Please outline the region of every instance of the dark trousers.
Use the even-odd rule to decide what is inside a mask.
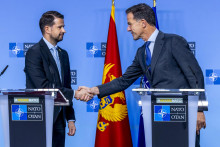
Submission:
[[[54,124],[53,127],[53,134],[52,143],[52,147],[65,147],[65,127],[63,115],[63,111],[60,111],[60,112],[57,119]]]
[[[196,135],[196,143],[195,147],[200,147],[200,135]]]

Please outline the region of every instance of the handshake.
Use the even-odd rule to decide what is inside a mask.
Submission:
[[[93,87],[91,88],[83,86],[81,86],[75,91],[75,95],[74,97],[78,100],[84,101],[86,102],[92,99],[94,96],[95,95],[99,94],[99,90],[98,87]]]

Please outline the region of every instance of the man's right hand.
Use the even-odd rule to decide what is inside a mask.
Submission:
[[[196,132],[198,136],[200,133],[200,129],[203,128],[205,129],[206,127],[206,122],[204,112],[197,112],[197,121]]]
[[[98,87],[93,87],[91,88],[83,86],[81,86],[77,89],[80,90],[84,89],[87,90],[90,94],[94,95],[98,95],[99,94],[99,90]]]
[[[84,89],[86,88],[82,89],[79,89],[75,91],[75,96],[74,96],[77,100],[86,101],[86,102],[93,98],[94,95],[92,94],[91,93],[90,89]]]
[[[99,94],[99,90],[98,87],[94,87],[90,88],[85,86],[80,86],[76,92],[77,92],[77,96],[76,97],[75,95],[76,99],[80,99],[82,101],[88,101],[92,99],[94,95],[98,95]],[[80,93],[79,96],[78,97],[78,92],[79,94],[82,90],[82,94],[83,92],[83,91],[87,93],[85,94],[84,92],[84,95],[83,93],[81,97]]]

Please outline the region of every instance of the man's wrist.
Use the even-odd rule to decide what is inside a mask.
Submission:
[[[76,90],[74,90],[74,98],[77,98],[78,94],[78,91]]]
[[[97,95],[99,94],[99,88],[98,87],[94,87],[91,89],[94,94]]]
[[[73,96],[75,99],[76,90],[73,90]]]

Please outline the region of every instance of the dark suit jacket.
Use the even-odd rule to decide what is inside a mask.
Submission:
[[[138,49],[135,58],[132,63],[127,69],[125,73],[121,77],[114,80],[106,84],[98,86],[100,93],[99,97],[101,97],[124,90],[130,86],[135,80],[142,75],[146,75],[150,83],[151,88],[164,88],[169,89],[200,88],[204,88],[204,79],[202,71],[199,65],[194,56],[191,52],[189,48],[188,44],[186,40],[180,36],[172,34],[166,34],[160,31],[155,42],[154,49],[151,62],[151,74],[149,74],[149,69],[146,64],[145,45],[144,45]]]
[[[57,66],[53,57],[48,47],[42,38],[40,41],[28,50],[25,58],[25,62],[26,84],[26,88],[30,89],[39,88],[59,88],[63,93],[70,103],[70,106],[64,107],[63,108],[64,116],[64,121],[66,120],[65,119],[70,120],[75,120],[74,110],[72,106],[73,91],[71,87],[71,79],[70,70],[69,59],[68,55],[66,51],[60,48],[58,49],[59,57],[61,64],[62,82],[61,82]],[[55,105],[54,110],[54,123],[60,111],[60,107]]]

